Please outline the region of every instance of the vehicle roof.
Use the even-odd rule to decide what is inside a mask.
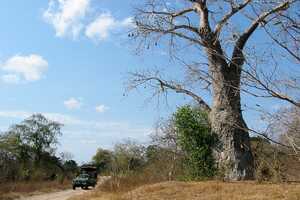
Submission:
[[[88,165],[86,164],[84,165],[83,165],[79,168],[83,168],[81,169],[86,168],[96,169],[96,166],[92,165]]]

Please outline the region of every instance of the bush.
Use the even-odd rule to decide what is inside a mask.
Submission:
[[[217,142],[217,136],[211,133],[211,129],[210,127],[207,113],[204,112],[198,109],[194,109],[190,106],[183,106],[177,110],[177,111],[174,115],[174,123],[176,130],[179,144],[184,152],[186,156],[186,161],[185,165],[187,172],[186,178],[196,180],[208,178],[214,176],[216,172],[215,161],[213,155],[213,148]]]
[[[104,174],[108,172],[112,166],[111,167],[113,158],[113,152],[110,151],[105,149],[99,148],[96,153],[93,157],[92,159],[92,163],[97,167],[98,173],[100,173]]]

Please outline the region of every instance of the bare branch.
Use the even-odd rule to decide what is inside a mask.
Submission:
[[[273,24],[273,31],[272,29],[268,30],[269,26],[263,26],[264,29],[268,36],[278,45],[282,48],[295,59],[296,59],[296,62],[300,63],[300,31],[300,20],[299,22],[300,13],[298,14],[290,14],[291,15],[290,17],[288,13],[280,13]],[[278,32],[274,34],[274,27],[279,28]],[[298,6],[300,5],[299,3]]]
[[[177,93],[185,94],[191,97],[198,103],[201,108],[207,112],[210,112],[211,109],[210,108],[208,105],[200,96],[189,90],[184,88],[182,85],[176,84],[173,82],[169,82],[164,80],[157,76],[148,76],[144,74],[140,73],[131,73],[131,76],[134,78],[130,81],[131,83],[130,88],[135,88],[146,83],[148,83],[152,81],[155,81],[157,85],[156,84],[156,88],[160,88],[163,92],[167,89],[170,89],[176,92]]]
[[[209,42],[209,44],[212,40],[212,34],[209,19],[209,12],[207,7],[206,0],[196,0],[191,2],[195,2],[194,5],[194,7],[196,11],[199,15],[200,17],[200,26],[199,31],[201,35],[202,40],[206,43]]]
[[[147,26],[142,27],[141,23],[139,28],[142,29],[140,30],[145,29],[142,31],[156,33],[160,33],[164,35],[166,34],[170,34],[187,40],[194,43],[198,44],[202,46],[204,45],[201,41],[185,34],[181,32],[179,32],[175,31],[184,28],[184,25],[180,26],[174,26],[173,28],[167,29],[162,29],[151,27],[145,27]],[[193,29],[194,32],[195,30],[198,34],[198,31]],[[192,29],[191,27],[188,29]],[[185,29],[187,28],[186,26]]]
[[[280,11],[286,10],[290,4],[290,1],[285,1],[271,10],[267,12],[262,13],[261,15],[257,17],[257,19],[253,22],[252,23],[244,33],[240,36],[235,45],[232,56],[232,63],[237,66],[239,66],[243,65],[244,59],[244,57],[242,51],[246,43],[255,30],[256,30],[260,23],[267,23],[265,20],[267,17],[271,15]]]
[[[185,24],[181,25],[173,25],[175,26],[171,29],[169,29],[169,31],[173,31],[181,29],[186,29],[191,31],[199,35],[200,34],[197,28],[187,25],[183,25]]]
[[[191,25],[189,18],[184,15],[189,12],[196,11],[192,8],[185,9],[177,12],[155,11],[152,5],[151,7],[152,10],[149,11],[141,9],[137,9],[139,13],[136,18],[137,32],[137,36],[148,37],[150,34],[155,33],[161,34],[161,36],[166,35],[170,35],[179,37],[187,40],[190,42],[198,44],[202,46],[203,44],[199,38],[200,34],[199,29]],[[174,23],[174,18],[182,16],[188,19],[188,23],[178,24]],[[195,33],[195,37],[191,36]]]
[[[232,7],[231,11],[227,14],[224,16],[223,17],[217,24],[215,28],[215,31],[214,31],[217,36],[219,36],[220,33],[224,25],[228,22],[231,17],[247,6],[252,0],[245,0],[245,2],[235,7]]]
[[[152,10],[154,11],[142,11],[145,14],[163,15],[169,16],[173,18],[174,18],[185,15],[186,14],[190,12],[195,12],[195,8],[189,8],[176,12],[172,12],[158,11]],[[140,9],[138,10],[141,11]]]
[[[258,90],[260,90],[270,95],[268,96],[261,96],[264,97],[271,97],[276,98],[281,100],[286,101],[294,105],[295,106],[300,107],[300,102],[295,100],[291,97],[287,95],[280,93],[281,92],[273,88],[277,85],[271,81],[273,80],[268,79],[265,81],[258,75],[256,70],[254,68],[254,72],[252,73],[247,70],[242,69],[244,70],[243,71],[248,77],[248,81],[254,82],[255,85],[250,85],[248,84],[247,86],[253,87]],[[246,91],[250,94],[248,90],[244,90]],[[254,96],[256,95],[251,94]],[[259,97],[258,94],[257,97]]]
[[[282,143],[273,139],[266,134],[264,133],[259,132],[255,130],[248,128],[248,132],[249,131],[260,136],[273,143],[287,148],[292,149],[293,149],[293,147]]]
[[[266,31],[266,32],[273,41],[284,49],[299,62],[300,62],[300,56],[295,54],[287,45],[285,45],[273,36],[270,32],[265,29]]]

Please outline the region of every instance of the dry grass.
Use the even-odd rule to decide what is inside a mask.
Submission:
[[[209,181],[205,182],[166,182],[143,186],[128,192],[106,192],[100,189],[86,196],[79,196],[76,198],[71,199],[73,200],[300,200],[300,184],[258,184],[255,182],[243,182],[229,183],[213,181]]]
[[[251,200],[249,199],[258,200],[277,200],[287,199],[292,200],[296,200],[300,199],[300,185],[296,185],[263,184],[258,184],[253,182],[235,183],[230,183],[216,182],[211,182],[188,183],[178,182],[167,182],[139,188],[123,196],[121,199],[155,200],[157,199],[174,200],[172,199],[181,200],[187,199],[192,200],[196,199],[203,200]]]
[[[34,181],[30,182],[26,182],[6,183],[1,183],[0,186],[0,200],[9,200],[18,198],[22,196],[34,195],[37,194],[51,192],[61,190],[68,188],[70,188],[71,183],[68,181],[66,181],[62,184],[57,181]]]
[[[147,176],[148,175],[143,173],[141,174],[135,174],[127,176],[121,177],[112,177],[108,180],[103,183],[99,189],[100,190],[105,192],[114,193],[122,193],[130,191],[142,186],[156,183],[166,181],[166,180],[157,179],[153,178],[155,177]],[[147,177],[151,177],[152,178],[147,178]]]

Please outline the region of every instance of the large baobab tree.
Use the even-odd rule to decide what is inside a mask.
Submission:
[[[278,82],[270,68],[260,70],[260,57],[251,49],[266,40],[270,41],[270,48],[282,48],[277,52],[290,54],[288,62],[292,66],[299,66],[299,37],[300,33],[299,26],[299,1],[295,0],[260,1],[256,0],[179,0],[175,1],[149,0],[136,9],[135,22],[135,28],[129,35],[138,40],[139,47],[148,49],[151,45],[156,46],[169,45],[171,56],[186,67],[189,75],[189,80],[196,80],[192,83],[199,84],[197,89],[204,88],[210,90],[212,95],[212,102],[208,103],[196,92],[183,83],[172,80],[165,80],[159,72],[134,72],[129,82],[129,89],[136,88],[142,85],[146,85],[156,88],[156,94],[170,90],[190,96],[205,110],[210,113],[210,122],[213,131],[218,134],[221,142],[216,158],[219,169],[223,170],[226,180],[241,180],[252,179],[254,175],[253,158],[251,151],[249,139],[249,130],[242,116],[241,99],[241,92],[257,97],[273,97],[290,102],[295,105],[299,105],[293,96],[288,96],[285,92],[295,89],[299,79],[291,79],[287,82]],[[267,54],[270,59],[274,59],[274,70],[283,62],[276,62],[276,58],[271,52]],[[181,49],[189,47],[189,62],[184,59],[186,52]],[[262,38],[257,41],[250,40],[255,34]],[[281,84],[276,86],[272,83]],[[262,54],[259,48],[258,53]]]

